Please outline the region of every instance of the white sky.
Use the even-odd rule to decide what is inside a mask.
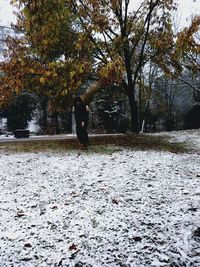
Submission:
[[[15,16],[13,14],[13,9],[10,4],[10,0],[0,0],[0,25],[4,25],[9,26],[11,22],[14,22],[15,20]]]
[[[178,0],[179,4],[179,8],[178,9],[179,11],[177,17],[177,23],[180,23],[180,25],[187,25],[188,21],[188,18],[190,18],[192,14],[196,14],[200,15],[200,0]],[[13,14],[13,9],[10,5],[10,0],[0,0],[0,25],[9,25],[10,23],[15,21],[15,17]],[[142,0],[132,0],[130,1],[132,5],[138,4]]]

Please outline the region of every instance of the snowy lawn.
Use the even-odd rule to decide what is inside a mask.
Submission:
[[[11,153],[0,151],[0,267],[12,266],[17,267],[67,266],[80,267],[109,267],[122,266],[141,267],[145,266],[194,267],[200,267],[200,157],[196,146],[196,151],[189,153],[177,154],[153,150],[145,151],[125,149],[109,154],[99,154],[74,151],[55,153],[51,152]]]

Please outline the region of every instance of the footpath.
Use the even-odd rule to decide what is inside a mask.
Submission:
[[[61,140],[76,140],[77,138],[78,137],[74,134],[61,134],[59,135],[41,135],[37,136],[33,135],[30,135],[29,138],[16,138],[13,136],[7,136],[9,137],[4,136],[0,136],[0,143],[14,142],[29,141],[44,141]],[[89,134],[89,138],[97,137],[110,136],[120,136],[124,134]]]

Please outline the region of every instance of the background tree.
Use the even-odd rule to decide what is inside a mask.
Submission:
[[[24,33],[19,39],[8,38],[7,61],[2,62],[0,67],[4,74],[1,86],[1,105],[5,104],[12,95],[18,94],[23,90],[36,93],[42,96],[47,96],[50,102],[50,110],[57,111],[65,106],[67,98],[72,94],[72,92],[77,90],[84,80],[86,74],[90,69],[90,64],[87,51],[88,47],[84,50],[83,46],[81,51],[76,44],[77,37],[76,26],[73,22],[73,17],[70,13],[66,5],[64,0],[54,1],[47,0],[33,1],[24,0],[26,1],[11,1],[21,9],[18,15],[18,22],[16,26],[19,32]]]
[[[36,94],[42,99],[41,106],[43,108],[42,125],[43,132],[47,127],[47,113],[50,114],[51,120],[50,124],[58,124],[58,117],[59,112],[66,110],[72,96],[79,88],[85,80],[86,75],[90,70],[90,66],[89,47],[86,40],[80,48],[77,44],[77,39],[79,28],[74,21],[74,17],[70,12],[64,0],[53,1],[49,0],[45,0],[33,1],[26,0],[22,1],[13,1],[11,2],[19,8],[17,24],[15,28],[21,34],[16,38],[7,38],[7,47],[5,60],[0,64],[0,68],[3,73],[0,86],[0,106],[5,107],[16,96],[25,91]]]
[[[33,96],[29,95],[31,94],[22,93],[22,94],[12,99],[12,101],[5,108],[1,110],[1,116],[7,118],[7,127],[9,131],[13,131],[17,129],[23,129],[27,128],[29,120],[30,122],[32,118],[32,116],[36,107],[37,103]]]
[[[194,80],[199,76],[200,66],[200,45],[199,41],[200,41],[199,37],[200,23],[200,16],[193,17],[190,25],[172,36],[173,38],[171,42],[169,42],[169,48],[166,55],[161,53],[159,57],[152,58],[153,60],[167,76],[169,78],[180,81],[190,86],[196,92],[200,91],[199,84],[193,83]],[[152,43],[156,45],[156,50],[160,49],[161,51],[163,48],[162,43],[159,39],[152,39]],[[188,79],[189,75],[185,76],[186,72],[191,74],[192,79]],[[165,35],[165,31],[163,31],[162,35]],[[154,46],[152,44],[151,49]]]
[[[93,128],[98,129],[101,131],[105,129],[107,133],[120,132],[126,132],[126,131],[128,127],[128,119],[125,118],[125,107],[126,101],[124,98],[124,94],[120,91],[118,87],[114,87],[110,88],[103,88],[96,93],[94,97],[90,107],[92,111],[92,123]]]
[[[159,52],[148,49],[148,46],[155,35],[160,36],[160,28],[167,31],[171,26],[171,11],[175,8],[174,1],[170,0],[162,1],[157,0],[143,1],[139,7],[134,9],[131,5],[131,1],[127,0],[102,1],[92,0],[82,0],[76,1],[68,0],[69,4],[79,20],[83,30],[93,45],[95,50],[94,56],[97,60],[98,66],[97,70],[102,84],[113,83],[119,86],[128,97],[131,114],[131,130],[138,133],[138,107],[136,93],[141,70],[152,56]],[[160,53],[168,49],[167,44],[172,36],[172,32],[168,31],[163,40],[165,46]],[[155,42],[154,47],[157,47]]]
[[[199,18],[193,18],[192,25],[175,35],[172,25],[172,11],[176,8],[175,0],[154,0],[142,1],[140,5],[133,7],[130,0],[107,0],[103,1],[95,0],[51,0],[13,0],[12,2],[20,7],[21,11],[18,16],[18,23],[17,28],[24,32],[24,38],[20,40],[9,41],[12,46],[9,60],[2,65],[4,76],[1,90],[4,102],[11,95],[25,89],[37,91],[48,96],[52,111],[57,111],[65,102],[68,95],[80,88],[92,70],[98,75],[99,80],[92,87],[93,93],[97,88],[117,86],[128,96],[131,116],[131,130],[135,132],[139,131],[138,116],[139,87],[143,82],[142,74],[150,62],[154,62],[166,73],[174,78],[180,77],[183,70],[183,65],[188,66],[192,63],[191,58],[184,56],[190,53],[198,55],[200,47],[196,41],[195,35],[199,28]],[[194,64],[189,68],[194,70]]]

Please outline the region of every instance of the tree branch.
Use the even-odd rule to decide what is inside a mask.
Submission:
[[[191,87],[194,91],[199,92],[200,92],[200,88],[198,88],[190,83],[190,82],[180,77],[177,78],[177,79],[188,85],[190,86],[188,87]]]
[[[136,81],[138,76],[138,74],[142,65],[142,61],[144,53],[144,50],[146,45],[149,32],[151,19],[151,16],[154,9],[157,5],[159,2],[159,0],[155,1],[155,3],[153,3],[153,0],[151,0],[149,6],[149,13],[148,13],[146,18],[145,25],[147,22],[147,27],[146,32],[142,46],[139,58],[139,63],[136,69],[134,76],[133,85]]]

